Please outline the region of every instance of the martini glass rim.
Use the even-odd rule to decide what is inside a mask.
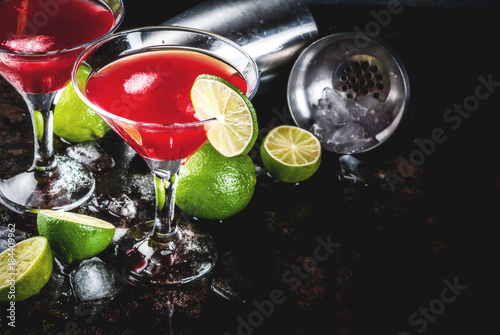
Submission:
[[[220,35],[195,28],[175,26],[158,26],[152,25],[124,30],[105,37],[90,45],[82,51],[74,63],[71,77],[72,83],[78,96],[93,110],[98,114],[116,121],[123,122],[130,124],[140,125],[141,128],[150,129],[156,129],[161,128],[167,130],[177,128],[175,129],[197,127],[214,122],[218,119],[215,117],[192,122],[167,124],[163,123],[147,122],[132,120],[122,116],[118,116],[110,112],[103,109],[89,100],[84,92],[82,92],[82,88],[77,78],[77,73],[80,66],[85,64],[85,57],[106,43],[119,38],[135,33],[139,33],[163,31],[175,31],[201,34],[219,40],[234,48],[247,58],[253,69],[255,69],[256,78],[255,83],[248,97],[250,99],[254,96],[258,89],[260,78],[258,67],[254,59],[239,45],[231,40]],[[147,52],[152,46],[144,46],[138,49]],[[159,44],[154,47],[163,47],[167,48],[173,46],[168,44],[161,45]],[[127,56],[126,52],[123,56]]]
[[[47,51],[37,52],[25,52],[12,50],[8,49],[3,49],[0,44],[0,53],[6,54],[10,54],[20,56],[27,56],[31,57],[36,56],[46,56],[59,54],[69,52],[88,47],[96,42],[113,34],[118,28],[124,20],[124,5],[123,0],[115,0],[120,4],[120,8],[116,17],[113,25],[109,31],[105,34],[98,37],[88,42],[68,48]],[[105,1],[101,0],[96,0],[101,3],[105,3]],[[112,8],[110,8],[113,13],[114,14]],[[4,0],[0,0],[1,3]]]

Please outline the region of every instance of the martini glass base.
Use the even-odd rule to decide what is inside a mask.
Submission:
[[[209,273],[215,265],[217,254],[215,244],[210,235],[195,231],[193,227],[177,227],[172,239],[168,242],[160,243],[156,241],[151,237],[154,221],[149,221],[131,228],[117,245],[115,254],[117,263],[122,269],[121,275],[130,283],[134,285],[155,286],[162,286],[188,283]]]
[[[33,170],[28,171],[17,175],[9,179],[0,180],[0,203],[11,210],[18,213],[35,213],[38,209],[71,210],[85,203],[93,194],[95,187],[95,180],[92,173],[87,167],[76,161],[62,156],[57,156],[57,163],[58,173],[56,177],[43,180],[37,179]]]

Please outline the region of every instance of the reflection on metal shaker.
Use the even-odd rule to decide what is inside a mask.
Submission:
[[[303,49],[317,39],[318,31],[315,21],[305,1],[273,0],[212,0],[201,4],[174,17],[164,22],[163,25],[185,26],[204,30],[221,35],[232,40],[241,46],[257,62],[261,75],[261,86],[259,90],[265,89],[266,84],[279,75],[279,69],[288,64],[292,64]]]

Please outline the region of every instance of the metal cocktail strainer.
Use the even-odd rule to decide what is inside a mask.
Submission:
[[[347,99],[353,99],[357,96],[364,96],[371,95],[372,97],[381,101],[386,101],[390,88],[390,77],[384,65],[377,59],[368,55],[354,55],[347,58],[339,64],[333,78],[333,86],[337,91],[345,92]]]
[[[298,126],[311,131],[317,136],[326,150],[344,154],[360,153],[373,149],[389,138],[397,127],[407,106],[409,95],[409,79],[403,65],[394,53],[383,43],[360,33],[340,33],[325,37],[313,43],[303,51],[293,66],[288,83],[288,102],[291,114]]]

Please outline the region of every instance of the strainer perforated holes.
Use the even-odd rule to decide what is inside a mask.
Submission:
[[[380,101],[385,101],[390,90],[390,80],[389,75],[385,67],[380,61],[373,57],[368,55],[353,55],[343,60],[338,66],[334,74],[333,83],[333,87],[338,91],[345,95],[348,99],[353,99],[357,96],[371,96]]]

